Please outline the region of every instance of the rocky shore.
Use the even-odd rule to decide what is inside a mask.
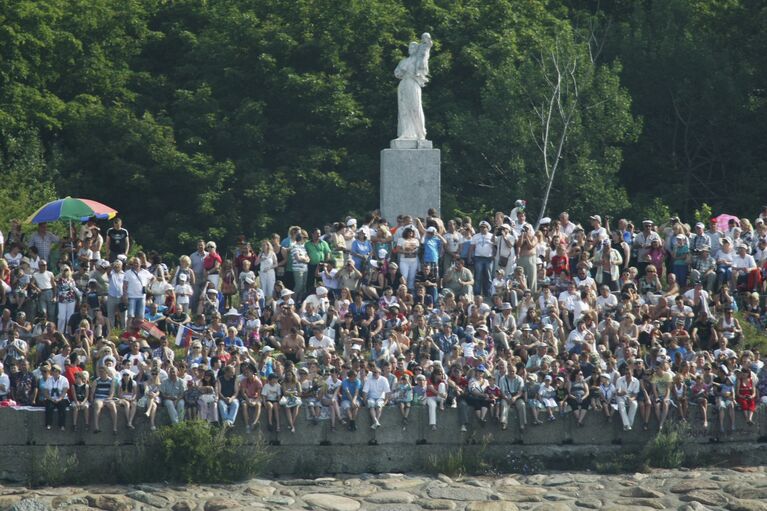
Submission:
[[[732,511],[767,510],[767,468],[760,466],[729,469],[685,470],[665,470],[623,475],[551,472],[533,475],[511,475],[500,477],[473,477],[457,478],[394,474],[369,474],[311,479],[255,479],[233,485],[162,485],[62,487],[28,489],[21,486],[0,486],[0,510],[23,511],[47,511],[59,509],[70,511],[130,511],[166,509],[177,511],[271,510],[382,511],[441,510],[472,511],[565,511],[582,509],[651,511],[664,509],[686,511],[725,509]]]

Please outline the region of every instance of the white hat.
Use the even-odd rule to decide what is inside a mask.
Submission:
[[[546,225],[551,223],[551,218],[549,217],[544,217],[540,220],[540,224],[542,225]]]
[[[697,222],[695,225],[696,229],[698,227],[705,228],[705,225],[701,222]]]
[[[388,253],[386,249],[381,248],[381,249],[378,250],[378,258],[380,259],[385,259]]]
[[[351,218],[347,220],[346,225],[348,227],[350,227],[357,224],[357,220],[353,218]]]
[[[179,273],[178,280],[181,282],[186,282],[188,278],[188,277],[185,273],[181,273],[180,275]]]
[[[594,220],[599,222],[600,224],[602,220],[600,215],[592,215],[591,217],[590,215],[590,220]]]
[[[678,240],[682,240],[686,239],[685,235],[680,233],[681,234],[678,234],[674,237]]]
[[[426,229],[426,232],[431,233],[436,233],[437,231],[436,227],[432,226],[431,226]]]
[[[643,220],[642,224],[645,225],[652,225],[655,223],[651,220],[647,219],[648,220]]]
[[[217,290],[213,288],[208,288],[206,292],[208,294],[218,294],[218,292]]]
[[[275,349],[270,346],[265,346],[261,348],[260,352],[263,353],[270,353],[274,351],[274,350]]]
[[[124,262],[125,261],[129,258],[124,254],[119,254],[118,256],[117,254],[117,259]]]
[[[362,345],[360,344],[354,344],[351,346],[351,350],[358,351],[360,351],[362,347]]]
[[[487,333],[489,331],[486,325],[482,324],[481,324],[476,327],[477,332],[482,331],[486,332]]]
[[[537,382],[537,375],[534,373],[529,373],[527,376],[528,381]]]
[[[554,328],[552,324],[548,323],[549,324],[545,324],[543,327],[544,330],[552,330],[552,332]]]
[[[233,307],[232,307],[224,314],[225,318],[227,316],[240,316],[241,314]]]
[[[485,226],[488,228],[492,227],[491,226],[489,222],[482,220],[479,224],[480,227],[484,225]]]
[[[102,259],[101,259],[98,264],[99,267],[104,269],[109,268],[110,264],[108,260]],[[29,263],[29,261],[27,258],[27,263]],[[24,262],[24,260],[21,261]]]
[[[508,302],[504,302],[501,306],[501,310],[510,310],[512,309],[512,305]]]
[[[370,266],[374,268],[378,268],[379,264],[380,263],[376,260],[370,260],[369,263]]]
[[[522,325],[521,328],[522,331],[529,331],[531,330],[531,326],[528,324],[526,323]]]
[[[327,288],[323,286],[318,286],[315,291],[318,296],[324,296],[328,294],[328,290]]]
[[[507,229],[505,230],[511,231],[512,229],[510,225],[506,223],[505,223],[501,225],[502,230],[503,229]]]
[[[283,298],[294,294],[295,293],[291,290],[286,288],[281,291],[280,296]]]

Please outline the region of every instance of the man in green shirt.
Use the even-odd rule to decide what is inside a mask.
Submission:
[[[308,276],[307,289],[307,294],[313,294],[315,290],[316,284],[317,266],[326,261],[331,257],[331,250],[329,244],[320,238],[321,234],[320,229],[316,228],[311,231],[310,237],[310,241],[305,244],[305,249],[309,257],[309,261],[307,271]]]

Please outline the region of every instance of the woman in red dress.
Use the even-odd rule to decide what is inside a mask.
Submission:
[[[756,407],[756,390],[752,380],[750,371],[744,371],[737,372],[736,401],[743,411],[746,421],[749,425],[753,425],[753,417]]]

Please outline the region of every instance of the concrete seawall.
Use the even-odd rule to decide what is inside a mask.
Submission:
[[[263,414],[261,429],[247,434],[240,416],[233,430],[254,442],[263,441],[275,452],[268,472],[275,474],[388,472],[393,471],[419,471],[426,456],[442,453],[468,445],[484,445],[488,457],[514,455],[540,457],[542,461],[566,463],[573,457],[607,458],[617,451],[638,450],[654,436],[658,426],[654,419],[650,421],[650,431],[642,431],[638,416],[634,430],[625,433],[617,416],[608,424],[602,415],[590,410],[583,427],[577,427],[571,415],[520,431],[515,413],[510,413],[508,430],[504,431],[492,421],[483,426],[472,417],[468,432],[461,432],[458,409],[448,409],[437,414],[438,428],[435,432],[428,425],[426,407],[417,407],[412,410],[407,430],[403,431],[398,409],[389,408],[384,412],[381,429],[372,430],[365,409],[359,414],[358,431],[349,432],[339,424],[336,432],[331,431],[329,420],[312,426],[301,413],[295,434],[289,432],[283,419],[281,432],[268,432]],[[136,431],[126,428],[124,415],[118,415],[118,434],[114,436],[110,417],[103,415],[99,434],[84,430],[81,423],[75,433],[69,421],[67,431],[44,429],[42,412],[7,409],[0,409],[0,445],[4,456],[0,457],[0,479],[22,481],[32,468],[34,458],[41,455],[47,446],[56,446],[62,455],[76,454],[81,465],[108,467],[121,459],[136,454],[136,446],[149,431],[148,424],[143,418],[136,418]],[[686,439],[686,449],[692,453],[718,452],[746,465],[764,459],[767,435],[767,408],[761,405],[755,417],[756,425],[747,425],[738,411],[735,431],[718,437],[718,419],[710,414],[709,431],[703,431],[695,409],[693,424]],[[159,412],[158,425],[167,420],[165,413]]]

